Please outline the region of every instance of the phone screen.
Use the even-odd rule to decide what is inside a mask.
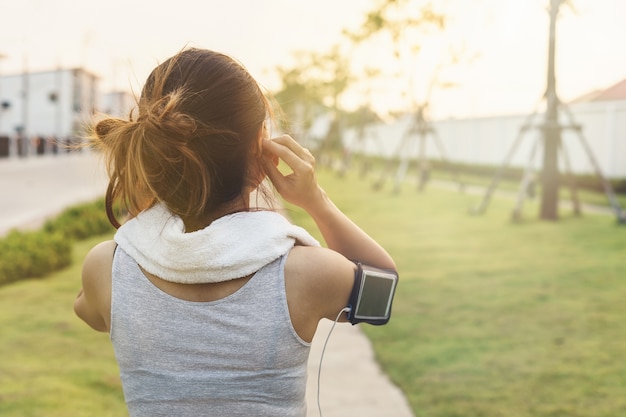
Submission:
[[[361,293],[355,311],[355,317],[360,318],[388,318],[390,310],[396,281],[395,276],[378,273],[374,275],[364,272],[361,284]]]

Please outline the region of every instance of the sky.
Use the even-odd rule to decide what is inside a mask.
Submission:
[[[335,44],[344,42],[343,29],[356,30],[375,0],[181,0],[165,3],[143,0],[0,0],[0,75],[72,67],[83,67],[98,75],[102,90],[137,90],[153,67],[186,46],[208,48],[229,54],[243,63],[260,83],[271,91],[280,85],[274,68],[292,65],[294,51],[326,52]],[[370,86],[371,105],[380,112],[406,110],[414,103],[427,101],[433,118],[466,117],[528,113],[541,101],[546,85],[548,30],[547,0],[434,0],[435,6],[449,17],[445,32],[419,35],[420,53],[398,64],[390,53],[390,46],[382,41],[360,46],[352,58],[357,70],[378,64],[401,71],[399,79],[376,82]],[[626,54],[623,47],[626,31],[626,0],[571,0],[572,7],[562,7],[557,27],[557,90],[561,99],[567,101],[593,90],[608,87],[626,78]],[[465,51],[458,64],[448,65],[450,47]],[[362,103],[365,95],[355,93],[343,99],[348,107]],[[425,92],[435,75],[450,88],[436,84],[429,96]]]

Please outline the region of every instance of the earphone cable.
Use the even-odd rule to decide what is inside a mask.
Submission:
[[[327,344],[329,340],[333,330],[339,319],[342,313],[346,312],[347,313],[351,311],[351,307],[344,307],[338,314],[329,331],[327,336],[321,353],[319,366],[318,370],[317,387],[317,403],[320,417],[322,417],[322,412],[320,398],[320,389],[321,373],[322,363]]]

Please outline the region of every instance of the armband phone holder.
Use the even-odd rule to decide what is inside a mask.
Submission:
[[[350,297],[348,306],[350,310],[348,314],[348,319],[353,325],[358,323],[363,322],[375,325],[382,325],[388,323],[391,313],[391,309],[397,283],[399,278],[396,271],[377,268],[359,263],[357,263],[357,267],[354,284]]]

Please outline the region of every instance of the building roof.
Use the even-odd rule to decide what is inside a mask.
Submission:
[[[98,80],[102,79],[99,75],[92,71],[82,67],[65,67],[61,68],[46,70],[38,70],[22,72],[17,72],[5,74],[4,73],[0,74],[0,78],[12,78],[23,77],[25,73],[30,76],[31,75],[37,75],[49,73],[63,72],[72,71],[82,72]]]
[[[603,90],[596,90],[583,95],[573,100],[572,99],[572,103],[595,102],[603,101],[620,100],[626,100],[626,79],[625,79]]]

